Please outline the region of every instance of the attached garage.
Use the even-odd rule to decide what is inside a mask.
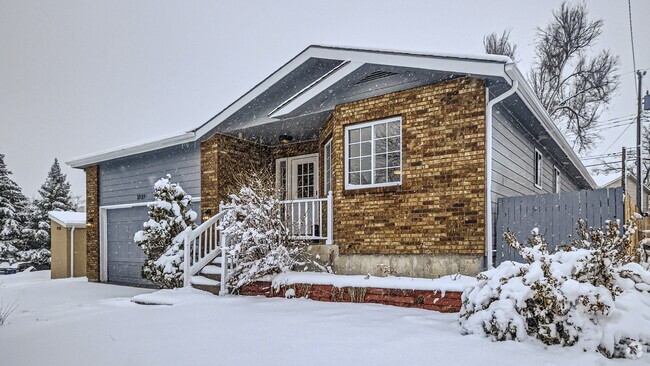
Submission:
[[[134,286],[150,286],[151,283],[141,278],[141,269],[146,257],[140,247],[135,244],[133,238],[135,233],[142,229],[142,225],[148,218],[148,208],[145,206],[134,206],[136,207],[107,209],[106,212],[106,281],[110,283],[131,285]]]

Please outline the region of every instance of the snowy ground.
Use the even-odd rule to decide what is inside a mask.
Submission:
[[[49,271],[0,276],[0,297],[4,302],[15,301],[19,307],[5,325],[0,327],[0,365],[7,365],[231,365],[422,365],[443,364],[466,365],[567,365],[650,364],[650,357],[646,356],[639,360],[608,360],[598,354],[557,347],[544,347],[538,344],[509,342],[495,343],[478,336],[460,336],[455,314],[441,314],[429,311],[368,304],[324,303],[301,299],[290,300],[243,297],[219,297],[198,292],[179,291],[163,293],[165,300],[174,306],[156,306],[138,305],[129,300],[135,295],[152,291],[143,289],[88,283],[81,279],[49,280]]]

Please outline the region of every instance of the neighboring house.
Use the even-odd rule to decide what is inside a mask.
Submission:
[[[86,243],[86,214],[82,212],[51,211],[48,215],[51,221],[51,278],[82,277],[86,275],[86,256],[87,252]]]
[[[333,264],[337,274],[374,274],[379,268],[404,276],[432,277],[459,272],[474,275],[492,262],[496,200],[500,197],[595,188],[594,181],[543,108],[515,64],[508,57],[488,55],[474,56],[411,53],[318,46],[310,46],[213,118],[189,132],[77,158],[67,164],[86,171],[87,182],[88,246],[88,279],[140,285],[141,250],[133,243],[133,235],[147,218],[146,203],[151,200],[153,182],[168,173],[196,200],[194,206],[204,221],[219,212],[219,203],[237,190],[234,176],[266,167],[274,171],[287,204],[296,235],[319,242],[311,248]],[[324,214],[329,201],[332,215]]]
[[[626,189],[626,193],[630,195],[631,202],[635,205],[637,204],[637,181],[636,176],[628,172],[627,176]],[[647,212],[650,207],[650,188],[646,185],[644,185],[643,198],[643,209]],[[614,188],[623,186],[622,183],[622,178],[620,176],[605,184],[601,188]]]

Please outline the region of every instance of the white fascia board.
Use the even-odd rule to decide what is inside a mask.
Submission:
[[[195,142],[196,136],[194,132],[186,132],[152,140],[126,145],[112,149],[102,151],[92,154],[78,157],[66,162],[66,164],[74,168],[83,168],[96,163],[131,155],[155,150],[184,143]]]
[[[255,98],[268,89],[310,58],[312,57],[309,51],[309,47],[254,87],[248,92],[227,107],[201,126],[194,130],[198,139],[206,134],[235,112],[250,102]]]
[[[506,67],[506,72],[511,80],[518,80],[520,85],[517,92],[524,102],[534,115],[540,122],[551,138],[556,141],[562,150],[585,179],[592,189],[598,188],[598,186],[578,156],[554,123],[546,110],[543,106],[526,80],[517,67]]]
[[[346,62],[345,65],[336,68],[326,74],[282,103],[273,111],[268,116],[272,118],[279,118],[292,112],[313,98],[325,91],[336,83],[356,70],[364,64],[360,62]]]
[[[376,64],[444,71],[461,74],[493,76],[504,77],[504,66],[509,58],[500,57],[497,61],[490,58],[466,58],[461,56],[414,54],[391,52],[378,52],[350,49],[334,49],[328,48],[314,47],[308,50],[311,57],[340,59],[370,64]]]

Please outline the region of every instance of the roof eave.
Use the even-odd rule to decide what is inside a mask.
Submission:
[[[569,144],[552,120],[550,116],[537,97],[523,75],[516,66],[512,67],[507,67],[505,71],[511,80],[519,80],[519,86],[518,94],[534,115],[540,122],[545,130],[558,144],[564,153],[578,170],[592,190],[599,187],[580,159],[573,149]]]

